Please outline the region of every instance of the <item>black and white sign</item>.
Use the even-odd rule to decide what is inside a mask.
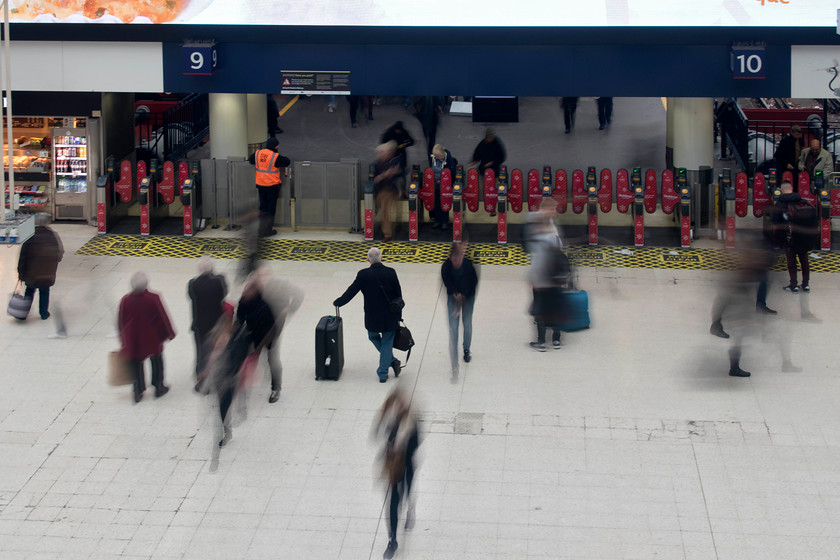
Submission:
[[[347,95],[351,94],[350,83],[350,71],[292,71],[282,70],[281,75],[281,93],[317,95],[325,95],[330,94]]]

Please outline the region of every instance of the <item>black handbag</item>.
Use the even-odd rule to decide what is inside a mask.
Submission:
[[[397,296],[393,298],[389,298],[381,282],[377,277],[380,288],[387,302],[389,311],[394,314],[399,314],[405,306],[405,302],[401,296]]]
[[[398,350],[407,352],[405,364],[409,361],[412,347],[416,344],[410,331],[403,321],[400,321],[400,323],[395,334],[393,348]]]

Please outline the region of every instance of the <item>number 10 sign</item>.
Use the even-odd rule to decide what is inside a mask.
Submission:
[[[759,47],[733,46],[731,52],[731,69],[733,79],[763,79],[766,77],[765,68],[765,48]]]
[[[207,42],[197,43],[182,44],[183,60],[183,75],[212,75],[216,70],[218,66],[218,57],[217,48],[215,42]]]

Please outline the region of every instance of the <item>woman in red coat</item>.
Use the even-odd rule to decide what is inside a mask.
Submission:
[[[147,290],[148,278],[144,272],[136,272],[131,279],[132,292],[124,296],[120,303],[118,321],[118,327],[122,344],[122,353],[135,371],[134,392],[135,403],[140,401],[146,388],[143,361],[150,357],[152,368],[152,383],[155,388],[155,397],[161,397],[170,390],[164,383],[164,372],[162,356],[164,342],[175,338],[175,333],[160,296]]]

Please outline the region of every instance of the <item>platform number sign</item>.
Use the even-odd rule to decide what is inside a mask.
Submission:
[[[215,44],[185,44],[183,47],[183,75],[212,75],[216,70],[218,66],[218,52]]]
[[[765,52],[764,48],[754,47],[732,47],[731,54],[731,68],[733,79],[763,79],[766,77],[765,68]]]

